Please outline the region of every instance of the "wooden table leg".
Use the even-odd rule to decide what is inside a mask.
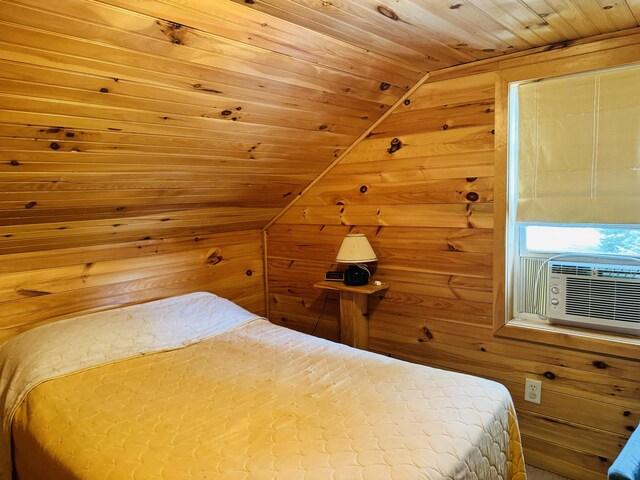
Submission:
[[[368,317],[368,295],[364,293],[344,291],[340,291],[340,318],[341,342],[348,345],[368,351],[369,330]]]

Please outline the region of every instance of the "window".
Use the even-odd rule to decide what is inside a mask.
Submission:
[[[520,318],[542,318],[553,323],[640,335],[640,88],[640,65],[538,80],[511,83],[509,87],[508,146],[508,173],[507,270],[513,273],[508,298],[513,316]]]
[[[591,225],[587,226],[576,226],[565,224],[543,225],[526,224],[522,223],[520,227],[520,255],[550,254],[559,254],[569,252],[575,252],[602,255],[640,256],[640,229],[630,226]]]

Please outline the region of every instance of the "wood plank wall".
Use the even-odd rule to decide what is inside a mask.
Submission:
[[[263,246],[261,229],[247,231],[168,239],[55,249],[43,251],[0,255],[0,341],[34,326],[67,317],[198,291],[208,291],[230,299],[260,316],[265,314]]]
[[[495,337],[492,328],[492,297],[494,169],[494,129],[496,64],[458,69],[432,77],[345,158],[314,185],[268,229],[268,298],[272,322],[333,339],[338,338],[338,297],[312,287],[332,265],[343,236],[350,231],[366,233],[379,258],[375,277],[390,283],[389,291],[370,300],[370,346],[373,351],[425,364],[494,379],[507,386],[516,402],[527,462],[579,480],[605,478],[605,472],[640,419],[640,364],[630,359]],[[525,377],[543,381],[541,406],[523,401]],[[393,139],[400,139],[401,148],[390,154]]]
[[[242,231],[261,228],[423,75],[424,67],[391,59],[381,54],[226,0],[143,2],[131,0],[0,1],[0,185],[0,339],[49,319],[203,289],[223,294],[258,313],[264,312],[263,267],[260,262],[261,238]],[[222,262],[215,264],[217,248],[223,248]]]
[[[638,27],[636,2],[620,2],[601,8],[564,2],[554,6],[535,1],[508,0],[494,6],[483,0],[448,5],[441,2],[409,2],[362,0],[346,2],[310,2],[306,0],[172,0],[154,1],[122,0],[0,0],[0,207],[0,253],[175,237],[262,227],[429,71],[563,42]]]
[[[0,254],[141,240],[171,238],[262,227],[364,131],[424,74],[424,65],[415,66],[313,31],[230,1],[144,2],[133,0],[67,0],[58,3],[41,0],[0,1],[0,24],[4,33],[0,46]]]

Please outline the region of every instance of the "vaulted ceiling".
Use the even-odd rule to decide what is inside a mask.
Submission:
[[[640,0],[276,0],[13,0],[0,2],[0,186],[0,252],[21,251],[34,237],[44,240],[68,228],[70,222],[87,222],[73,232],[78,244],[139,238],[150,224],[170,235],[208,231],[263,226],[429,71],[542,46],[639,27]],[[138,221],[113,222],[120,217]]]

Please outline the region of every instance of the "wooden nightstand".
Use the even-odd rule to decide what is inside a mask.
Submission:
[[[340,339],[342,343],[361,349],[367,350],[369,341],[368,306],[368,295],[388,289],[389,285],[385,283],[378,285],[370,284],[362,286],[348,286],[340,282],[321,281],[313,285],[318,289],[334,290],[340,292]]]

